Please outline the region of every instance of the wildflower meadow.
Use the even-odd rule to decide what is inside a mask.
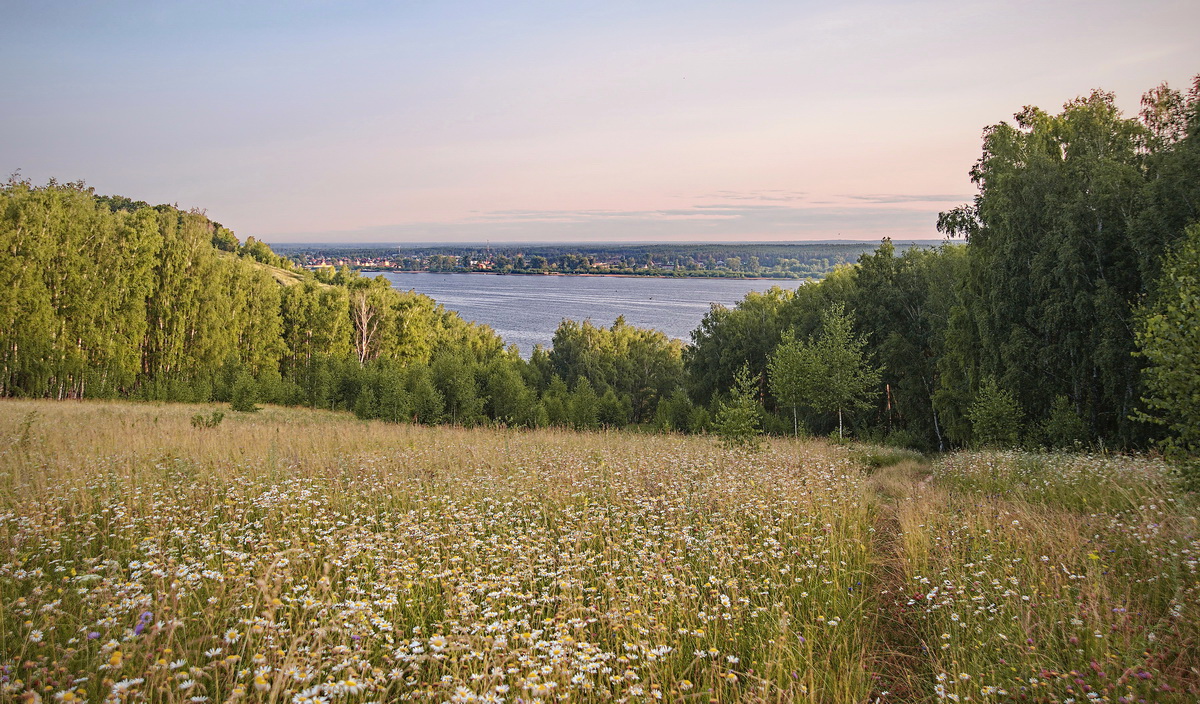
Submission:
[[[928,462],[916,457],[881,467],[862,461],[863,449],[820,441],[772,439],[758,452],[723,448],[710,438],[625,433],[439,428],[358,421],[348,414],[269,407],[256,414],[233,414],[215,427],[190,422],[200,406],[0,401],[0,699],[25,702],[550,702],[554,701],[839,702],[913,701],[1188,702],[1200,695],[1200,549],[1194,500],[1176,488],[1164,464],[1144,458],[966,452]]]

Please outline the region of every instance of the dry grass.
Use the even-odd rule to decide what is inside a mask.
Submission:
[[[936,680],[934,695],[956,701],[1135,702],[1193,702],[1200,693],[1200,659],[1197,655],[1197,626],[1200,622],[1200,578],[1196,569],[1200,548],[1194,506],[1172,490],[1164,467],[1140,459],[988,453],[952,456],[935,465],[932,483],[920,485],[897,505],[910,596],[897,604],[911,627],[921,634]],[[1031,483],[1029,465],[1043,462]]]
[[[346,414],[274,408],[251,415],[230,413],[216,429],[192,428],[191,417],[214,407],[116,403],[59,403],[6,400],[0,408],[0,688],[9,700],[202,702],[539,701],[865,702],[870,701],[1190,702],[1198,699],[1199,543],[1194,502],[1174,488],[1162,466],[1144,459],[1001,453],[951,455],[931,467],[912,455],[866,463],[871,451],[776,439],[759,455],[722,450],[707,438],[430,428],[361,422]]]
[[[200,407],[7,401],[0,405],[0,433],[9,440],[2,455],[4,565],[0,566],[0,603],[13,604],[2,620],[8,694],[168,701],[249,699],[271,701],[491,701],[582,700],[859,701],[867,697],[863,582],[869,550],[862,474],[841,448],[780,442],[755,456],[722,451],[706,438],[472,430],[365,424],[344,415],[274,408],[251,416],[232,414],[215,430],[190,427]]]

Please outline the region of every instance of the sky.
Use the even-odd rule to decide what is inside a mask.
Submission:
[[[1126,113],[1135,115],[1141,93],[1164,81],[1185,90],[1200,70],[1200,2],[1128,2],[756,2],[620,2],[316,2],[72,2],[0,0],[0,170],[34,180],[85,181],[99,192],[202,210],[237,233],[271,242],[604,242],[936,239],[935,215],[973,197],[968,171],[980,152],[982,130],[1031,104],[1050,110],[1097,87],[1114,92]]]

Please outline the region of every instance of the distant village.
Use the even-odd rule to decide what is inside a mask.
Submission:
[[[310,269],[347,267],[368,271],[403,271],[478,272],[507,273],[515,271],[543,272],[591,270],[601,272],[612,270],[658,272],[690,268],[673,262],[659,263],[649,259],[643,262],[630,261],[615,257],[609,260],[598,260],[592,257],[582,257],[580,261],[551,260],[541,256],[511,258],[504,255],[484,258],[460,257],[448,255],[431,255],[427,256],[331,256],[311,257],[302,265]],[[742,269],[731,269],[723,259],[715,262],[716,268],[729,271]],[[697,271],[706,267],[690,267]],[[740,261],[735,261],[735,266],[740,267]]]
[[[785,245],[673,245],[651,246],[642,245],[569,248],[552,246],[517,249],[426,248],[409,250],[346,247],[286,246],[276,248],[299,265],[312,270],[347,267],[363,271],[523,274],[572,274],[649,276],[801,278],[821,278],[837,267],[854,261],[872,246],[865,243],[826,243]]]

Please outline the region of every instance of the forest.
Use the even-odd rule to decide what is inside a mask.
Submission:
[[[489,328],[465,322],[429,299],[341,267],[312,272],[197,212],[97,194],[81,182],[37,185],[13,176],[0,194],[0,396],[220,401],[247,412],[263,403],[349,410],[361,418],[429,424],[634,428],[689,433],[716,432],[737,443],[760,433],[849,436],[928,451],[973,446],[1158,449],[1185,464],[1200,452],[1200,81],[1199,76],[1186,93],[1162,85],[1145,94],[1138,116],[1123,116],[1111,94],[1096,90],[1051,113],[1031,106],[984,130],[982,152],[969,174],[979,190],[972,202],[939,215],[942,246],[899,250],[888,240],[809,286],[750,295],[734,308],[713,307],[687,344],[617,320],[610,328],[563,320],[549,349],[540,349],[526,362]],[[789,266],[763,252],[745,256],[761,267]]]

